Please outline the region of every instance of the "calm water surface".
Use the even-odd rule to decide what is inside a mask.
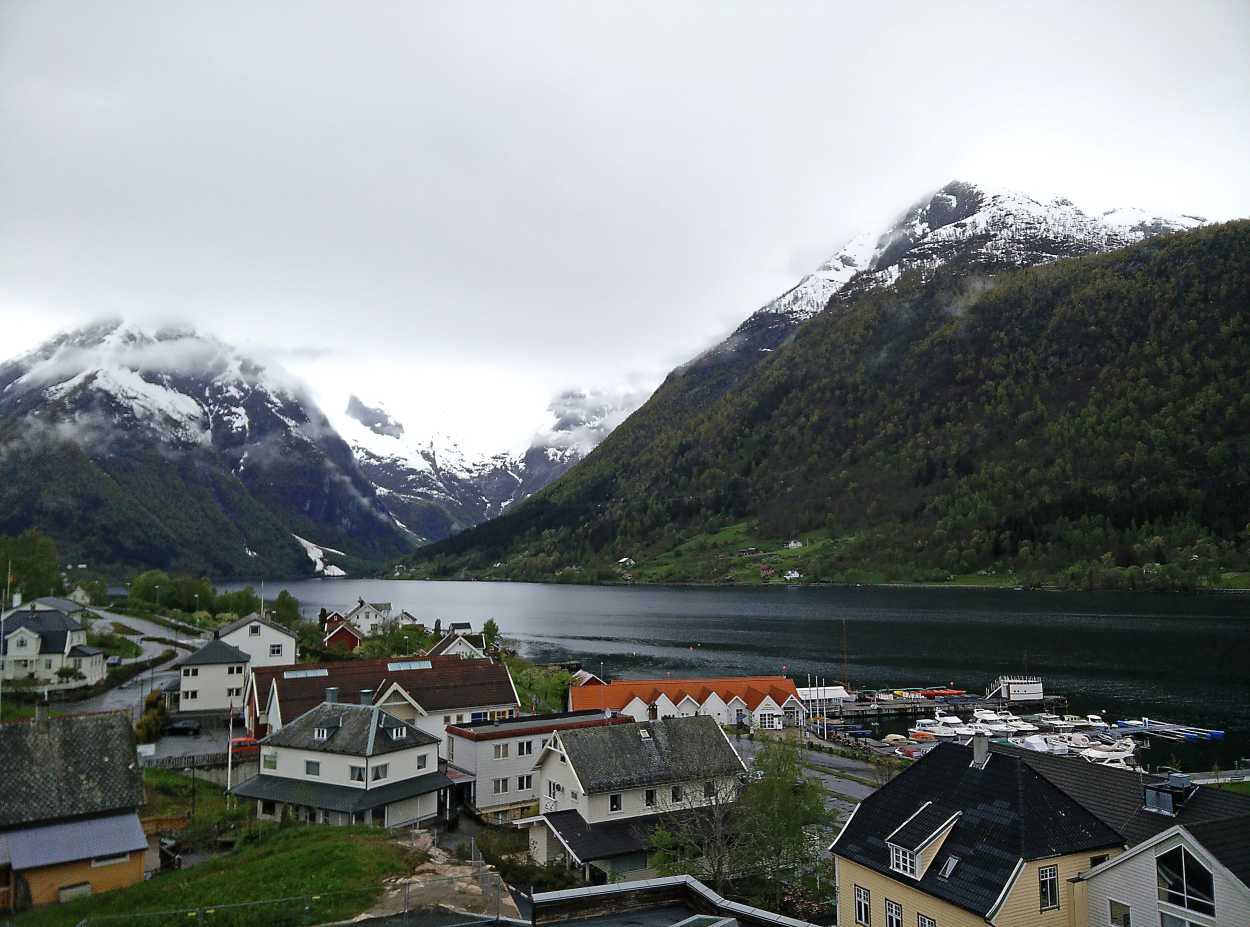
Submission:
[[[804,683],[808,674],[841,680],[844,622],[850,683],[857,688],[951,684],[978,693],[1001,672],[1025,672],[1042,675],[1048,692],[1068,695],[1073,712],[1106,711],[1108,718],[1151,717],[1228,730],[1230,737],[1222,747],[1195,753],[1168,745],[1151,751],[1151,762],[1165,762],[1177,751],[1186,765],[1204,761],[1229,767],[1235,757],[1250,757],[1250,595],[1189,596],[1041,593],[988,590],[857,587],[752,588],[600,587],[510,583],[476,583],[362,580],[308,580],[284,584],[310,612],[352,604],[358,599],[392,602],[432,624],[435,618],[471,620],[476,628],[492,616],[526,656],[541,661],[579,659],[592,671],[624,676],[785,673]]]

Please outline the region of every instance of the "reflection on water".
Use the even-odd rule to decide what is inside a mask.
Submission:
[[[803,682],[808,674],[841,680],[845,629],[848,674],[853,687],[876,687],[949,684],[979,692],[1000,672],[1027,672],[1044,676],[1048,691],[1069,695],[1073,712],[1105,711],[1110,718],[1149,716],[1230,730],[1234,736],[1209,760],[1227,766],[1237,757],[1250,755],[1250,596],[1222,595],[1190,596],[1040,593],[959,589],[822,587],[789,588],[599,587],[506,583],[441,583],[369,580],[309,580],[285,584],[308,610],[347,605],[358,599],[388,601],[424,619],[468,619],[477,626],[492,616],[527,655],[541,661],[581,659],[592,669],[615,675],[786,673]]]

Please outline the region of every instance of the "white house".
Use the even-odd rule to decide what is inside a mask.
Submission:
[[[391,621],[391,602],[368,603],[361,598],[356,605],[346,611],[341,613],[348,623],[354,625],[364,636],[372,636],[381,632]]]
[[[534,770],[536,759],[551,740],[555,732],[611,724],[633,724],[629,718],[607,716],[602,711],[591,711],[525,716],[506,720],[469,722],[446,727],[446,750],[448,766],[465,775],[456,777],[456,782],[464,782],[462,802],[484,819],[499,823],[537,810],[538,791],[534,786]]]
[[[249,670],[259,667],[291,665],[297,661],[297,638],[290,630],[268,619],[253,613],[217,628],[214,636],[248,655]]]
[[[454,655],[416,658],[405,657],[373,660],[345,660],[314,664],[298,664],[288,667],[260,667],[251,674],[246,695],[247,728],[257,737],[276,730],[324,700],[378,706],[442,741],[447,725],[486,720],[500,720],[516,716],[520,704],[506,665],[499,661],[463,659]]]
[[[41,605],[37,600],[26,606],[11,610],[3,616],[3,639],[0,651],[0,672],[5,680],[32,678],[40,685],[61,688],[92,685],[104,677],[106,668],[103,651],[87,645],[87,630],[78,620],[62,611]],[[71,674],[81,678],[68,678]]]
[[[67,599],[84,608],[91,605],[90,594],[81,586],[76,586],[73,591],[68,594]]]
[[[426,652],[426,656],[458,656],[469,659],[487,659],[485,639],[483,634],[469,634],[458,631],[454,631],[447,634]]]
[[[806,709],[792,680],[783,676],[616,680],[608,684],[575,686],[569,689],[569,710],[599,709],[625,714],[639,721],[708,715],[722,724],[743,724],[754,728],[779,729],[785,726],[801,726],[806,716]]]
[[[417,825],[446,815],[450,780],[439,769],[438,740],[375,706],[329,702],[320,704],[261,740],[260,774],[232,789],[234,795],[255,800],[259,819],[280,820],[284,814],[303,822],[341,825],[358,824],[393,827]]]
[[[541,810],[538,815],[515,822],[528,830],[530,855],[539,865],[559,861],[582,868],[588,878],[593,867],[609,880],[642,876],[649,871],[647,835],[668,813],[688,813],[701,807],[724,805],[736,799],[745,768],[720,726],[710,717],[702,716],[629,724],[610,724],[555,732],[535,764],[533,775]]]
[[[219,639],[215,639],[176,663],[174,668],[179,671],[178,708],[179,712],[224,711],[241,709],[244,703],[244,694],[248,679],[248,654]]]

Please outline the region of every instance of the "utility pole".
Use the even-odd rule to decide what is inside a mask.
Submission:
[[[848,693],[850,692],[848,662],[847,633],[847,628],[846,619],[842,618],[842,625],[843,676],[843,683],[844,687]]]
[[[12,578],[12,566],[10,557],[7,564],[4,602],[0,608],[0,718],[2,718],[2,698],[4,674],[7,670],[7,662],[3,654],[4,640],[4,628],[5,616],[9,607],[11,582]]]

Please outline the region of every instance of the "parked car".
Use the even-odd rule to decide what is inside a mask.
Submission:
[[[182,719],[171,722],[165,728],[165,734],[177,736],[181,735],[192,736],[198,736],[201,732],[201,725],[199,721],[192,719]]]
[[[115,655],[107,657],[106,665],[110,667],[120,666],[122,663],[122,657]]]
[[[229,743],[229,749],[236,757],[241,756],[253,755],[259,752],[259,743],[255,738],[248,736],[241,736],[232,739]]]

